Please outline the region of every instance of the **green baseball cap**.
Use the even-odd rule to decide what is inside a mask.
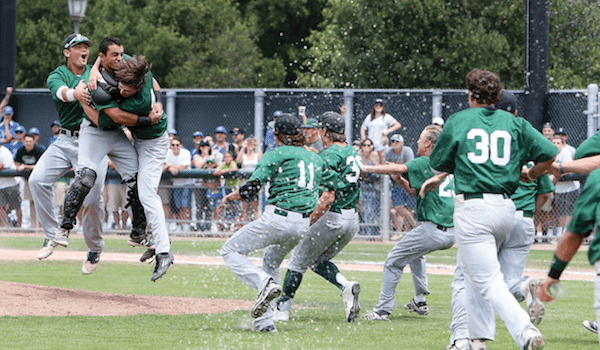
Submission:
[[[88,44],[88,46],[92,46],[92,42],[85,36],[82,35],[78,33],[77,34],[73,33],[66,38],[63,44],[63,49],[67,49],[76,45],[80,43],[84,42]]]
[[[319,125],[316,119],[312,118],[309,118],[305,121],[307,122],[300,127],[303,128],[318,128],[319,126]]]

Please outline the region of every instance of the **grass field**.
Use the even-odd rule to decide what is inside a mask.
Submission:
[[[0,349],[280,349],[445,349],[450,337],[449,325],[451,320],[450,290],[451,276],[429,275],[431,295],[427,296],[431,313],[426,317],[406,313],[402,305],[412,298],[413,290],[410,275],[404,276],[398,287],[396,309],[391,322],[360,322],[349,324],[344,322],[343,304],[338,290],[310,271],[306,275],[295,299],[296,304],[305,308],[293,308],[290,322],[277,324],[279,334],[260,334],[251,331],[251,319],[247,311],[207,315],[203,314],[171,316],[157,315],[142,315],[123,317],[0,317]],[[178,264],[172,266],[167,275],[156,283],[149,282],[149,265],[112,262],[103,262],[95,273],[86,277],[80,274],[81,262],[46,260],[42,261],[0,261],[0,280],[7,281],[115,293],[255,300],[256,292],[243,284],[225,267],[197,266]],[[581,321],[594,318],[593,299],[594,282],[564,281],[568,294],[547,306],[545,317],[539,328],[546,337],[546,349],[598,349],[598,337],[583,328]],[[366,272],[346,271],[345,276],[361,283],[360,299],[363,312],[373,307],[377,302],[382,276],[380,272]],[[348,246],[338,257],[338,261],[358,261],[382,263],[392,245],[357,243]],[[201,240],[174,240],[172,249],[175,254],[217,256],[223,241]],[[40,237],[0,237],[0,248],[23,249],[39,249]],[[488,349],[517,349],[502,323],[498,318],[496,341],[488,343]],[[553,251],[532,251],[527,268],[546,270]],[[428,255],[428,264],[452,265],[457,250],[452,249]],[[105,252],[133,252],[122,239],[108,237]],[[570,267],[582,271],[592,271],[585,253],[579,252]],[[85,247],[81,239],[74,236],[68,249],[85,251]]]

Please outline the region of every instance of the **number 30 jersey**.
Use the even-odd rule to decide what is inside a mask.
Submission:
[[[471,193],[504,193],[511,196],[518,186],[521,167],[530,160],[536,162],[544,162],[555,156],[558,152],[557,148],[538,131],[533,128],[529,122],[522,118],[517,118],[508,112],[490,107],[483,108],[479,107],[467,109],[452,115],[447,122],[430,156],[431,166],[436,170],[454,173],[456,194]]]
[[[325,165],[322,159],[316,153],[308,151],[301,147],[283,145],[275,149],[270,150],[263,155],[249,181],[256,179],[263,185],[270,181],[268,203],[289,211],[301,213],[311,213],[316,207],[319,195],[318,190],[324,177],[330,177],[330,170]]]
[[[407,178],[411,188],[417,189],[417,219],[420,221],[430,221],[442,226],[449,227],[453,227],[454,199],[454,176],[451,174],[444,179],[438,188],[431,192],[426,191],[424,198],[419,197],[418,192],[425,181],[434,175],[429,158],[422,156],[406,163],[408,171],[403,176]]]
[[[334,144],[327,149],[321,152],[320,156],[325,162],[328,168],[332,170],[332,178],[328,178],[324,177],[325,182],[324,184],[325,190],[335,190],[335,199],[331,206],[330,211],[334,211],[337,209],[357,209],[360,193],[360,159],[356,150],[350,144],[344,147]],[[333,188],[327,188],[331,183],[335,184]]]

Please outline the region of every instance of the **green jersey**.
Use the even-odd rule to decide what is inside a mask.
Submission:
[[[80,80],[88,81],[90,70],[90,66],[86,65],[84,72],[79,76],[74,74],[68,69],[66,65],[62,65],[51,72],[47,79],[47,85],[51,92],[52,97],[59,115],[60,124],[62,128],[73,130],[78,130],[80,126],[84,113],[80,103],[76,100],[72,102],[62,102],[57,96],[57,92],[60,87],[63,86],[74,89],[76,88]]]
[[[318,199],[318,189],[322,182],[322,176],[329,177],[331,176],[322,159],[316,153],[308,151],[301,147],[282,145],[265,153],[258,163],[256,168],[249,180],[258,180],[262,186],[268,181],[271,183],[267,203],[289,211],[309,214],[315,209]]]
[[[549,175],[543,175],[534,181],[528,182],[520,182],[518,187],[513,194],[511,198],[515,204],[517,210],[521,210],[525,212],[535,212],[535,198],[536,194],[544,194],[554,192],[556,189],[549,177]],[[528,168],[532,166],[532,164],[528,164]]]
[[[116,123],[107,115],[101,110],[108,108],[117,107],[124,111],[138,115],[147,116],[151,110],[156,98],[155,92],[153,87],[152,74],[148,72],[146,82],[140,91],[120,103],[113,101],[105,105],[99,105],[95,103],[96,108],[99,112],[99,127],[103,129],[109,128],[120,127],[120,125]],[[167,127],[167,115],[163,110],[163,115],[157,124],[139,127],[128,127],[137,138],[144,140],[153,139],[163,135]]]
[[[456,194],[471,193],[502,193],[511,195],[518,186],[521,167],[530,160],[537,162],[543,162],[552,159],[558,152],[557,148],[538,131],[533,128],[529,122],[522,118],[517,118],[507,111],[490,108],[471,108],[452,115],[446,123],[430,156],[432,167],[437,170],[455,174]]]
[[[323,159],[333,175],[332,179],[326,179],[325,187],[332,182],[335,186],[330,190],[335,190],[335,199],[330,208],[331,211],[336,211],[340,209],[356,209],[358,205],[360,194],[360,186],[359,182],[360,178],[360,158],[356,150],[350,144],[344,147],[334,144],[327,149],[322,151],[320,155]]]
[[[589,175],[582,191],[577,200],[573,211],[573,215],[572,219],[568,225],[567,229],[575,234],[586,236],[590,235],[594,228],[595,224],[600,223],[600,169],[597,169]],[[588,249],[588,259],[592,265],[600,258],[600,235],[596,234]]]
[[[600,154],[600,132],[598,132],[591,137],[583,142],[576,150],[574,159],[578,159],[586,157],[593,156]]]
[[[442,226],[449,227],[453,227],[454,199],[454,180],[452,175],[448,175],[440,185],[437,190],[430,192],[426,190],[424,199],[417,195],[417,215],[419,221],[430,221]],[[418,191],[426,180],[435,175],[431,168],[430,159],[427,157],[419,157],[405,164],[409,170],[403,175],[408,179],[410,186]]]

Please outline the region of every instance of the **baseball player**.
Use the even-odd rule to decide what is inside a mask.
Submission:
[[[321,116],[319,129],[320,139],[323,143],[324,149],[320,155],[328,166],[334,172],[335,177],[327,182],[333,181],[337,185],[331,189],[327,189],[320,197],[317,207],[312,215],[310,228],[298,246],[293,250],[284,281],[282,295],[277,304],[275,320],[284,321],[289,320],[289,311],[292,305],[295,293],[300,285],[303,275],[309,267],[316,273],[320,275],[340,289],[345,306],[347,322],[354,322],[360,310],[358,298],[360,291],[360,283],[348,281],[339,271],[336,265],[330,260],[338,254],[351,240],[358,230],[359,221],[357,207],[360,194],[360,160],[356,150],[346,142],[344,117],[335,112],[326,112]]]
[[[455,114],[449,118],[430,156],[432,168],[436,171],[454,174],[456,192],[454,222],[459,252],[467,274],[477,289],[505,323],[512,337],[521,349],[536,350],[543,349],[545,342],[544,337],[532,323],[529,317],[512,295],[503,280],[497,256],[497,248],[511,231],[515,214],[515,206],[510,197],[517,187],[521,173],[532,182],[549,168],[557,153],[557,149],[525,120],[492,106],[501,96],[502,85],[499,78],[491,72],[477,69],[470,72],[466,78],[469,94],[469,109]],[[445,175],[440,174],[426,180],[419,195],[423,196],[426,189],[437,187]],[[521,172],[521,166],[531,159],[537,164]],[[468,322],[469,329],[477,326]]]
[[[128,126],[135,138],[135,144],[136,157],[135,164],[139,169],[137,183],[139,190],[139,199],[143,207],[134,206],[139,210],[147,213],[154,234],[156,246],[156,264],[151,280],[155,281],[166,273],[174,258],[170,252],[170,246],[164,212],[157,191],[168,149],[169,140],[166,132],[167,122],[167,116],[159,105],[158,110],[161,114],[157,114],[155,109],[160,100],[155,97],[160,95],[155,92],[152,76],[149,72],[149,67],[141,55],[119,63],[115,75],[119,82],[118,87],[121,96],[125,99],[120,102],[111,101],[103,105],[96,105],[99,112],[95,111],[88,106],[84,106],[85,111],[98,126],[105,129],[111,126],[118,126],[114,119]],[[137,236],[132,233],[129,241],[142,245],[143,232]],[[94,92],[94,96],[105,93],[104,88],[101,84],[99,90]],[[154,245],[150,246],[146,243],[149,249],[154,250]],[[148,117],[140,116],[148,113]]]
[[[91,41],[86,37],[80,34],[71,34],[63,42],[63,54],[66,59],[66,64],[59,67],[49,74],[47,82],[60,118],[60,135],[56,141],[50,145],[39,160],[29,179],[29,183],[39,220],[45,232],[45,238],[43,246],[38,255],[38,259],[43,259],[51,255],[56,245],[54,241],[58,221],[54,212],[54,195],[53,186],[56,181],[72,168],[77,172],[82,171],[77,161],[78,154],[80,125],[83,118],[83,110],[77,99],[89,99],[90,96],[84,85],[79,82],[88,78],[90,69],[87,63]],[[90,251],[101,251],[103,247],[102,230],[102,219],[104,215],[104,207],[101,199],[101,195],[104,181],[98,181],[88,188],[89,192],[87,197],[82,204],[84,209],[82,225],[86,244]],[[105,157],[98,160],[96,177],[105,179],[109,159]]]
[[[318,197],[317,190],[321,184],[322,175],[329,177],[330,175],[323,161],[316,153],[304,150],[304,136],[300,133],[301,119],[289,114],[282,114],[277,118],[274,134],[279,147],[265,153],[247,183],[235,191],[225,196],[220,204],[223,208],[231,201],[252,199],[267,181],[271,183],[267,204],[263,213],[258,219],[244,226],[225,243],[220,253],[229,268],[245,284],[260,291],[257,301],[252,310],[254,330],[261,332],[276,332],[273,320],[273,312],[270,303],[281,294],[282,287],[276,283],[280,280],[280,264],[286,255],[298,243],[309,227],[311,213],[316,208]],[[255,266],[246,256],[250,252],[267,246],[264,252],[262,270]]]
[[[455,243],[453,217],[454,205],[453,201],[454,191],[454,184],[452,176],[448,176],[440,187],[438,191],[428,192],[423,199],[417,197],[417,208],[418,220],[422,223],[406,234],[392,249],[388,255],[384,266],[382,286],[378,303],[372,311],[369,311],[362,317],[367,320],[389,320],[389,315],[394,311],[396,288],[402,276],[404,267],[410,264],[416,296],[404,306],[408,312],[415,312],[421,315],[427,315],[429,311],[425,296],[429,294],[425,260],[424,256],[432,251],[448,249]],[[418,146],[417,154],[422,156],[404,164],[389,164],[374,166],[362,166],[362,172],[396,175],[401,174],[407,178],[411,189],[419,189],[425,180],[434,175],[432,171],[429,156],[433,149],[442,130],[441,126],[429,125],[422,132],[417,142]]]
[[[518,302],[525,300],[531,321],[536,327],[541,321],[544,314],[544,306],[537,297],[537,291],[540,281],[527,276],[521,277],[525,266],[528,254],[534,241],[535,227],[533,220],[533,215],[536,209],[540,209],[555,188],[548,175],[542,175],[537,180],[529,182],[521,182],[511,197],[516,207],[513,227],[510,234],[498,247],[498,259],[504,280],[510,291]],[[453,319],[450,328],[452,332],[451,345],[446,348],[450,350],[462,350],[468,348],[467,341],[471,342],[470,346],[475,349],[484,348],[487,340],[493,340],[495,336],[495,316],[491,307],[477,291],[472,283],[465,274],[464,266],[459,256],[452,285],[453,293],[452,301]],[[516,117],[518,112],[516,105],[516,97],[510,91],[504,90],[500,99],[495,105],[496,108],[510,112]],[[477,325],[476,329],[467,327],[467,317],[471,324]],[[466,288],[471,288],[473,292],[467,297]]]

